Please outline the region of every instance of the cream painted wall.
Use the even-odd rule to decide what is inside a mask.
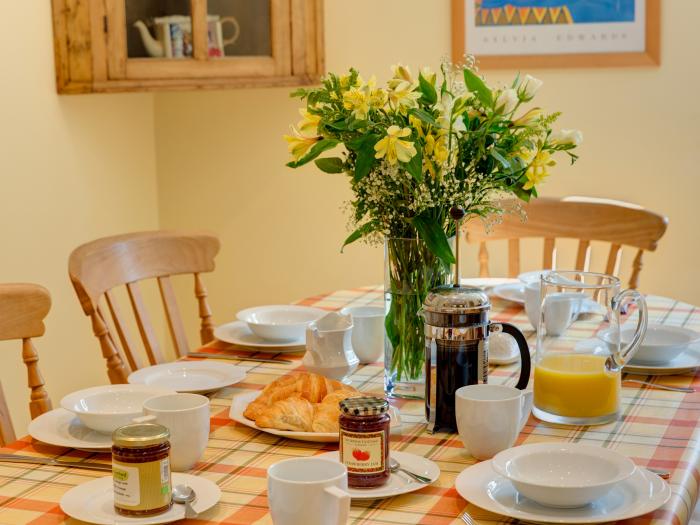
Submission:
[[[83,314],[67,275],[67,256],[74,247],[94,238],[131,230],[156,229],[158,224],[153,110],[153,95],[91,96],[59,96],[55,93],[50,2],[13,2],[10,16],[0,18],[0,31],[7,44],[0,46],[0,62],[3,66],[3,81],[0,85],[0,243],[3,248],[0,260],[0,282],[36,282],[48,287],[53,299],[53,306],[46,323],[46,335],[36,341],[42,371],[55,407],[64,394],[72,390],[107,382],[105,367],[88,320]],[[0,346],[0,379],[7,395],[18,435],[24,434],[28,420],[26,374],[21,358],[21,342],[2,342]]]
[[[343,176],[320,173],[311,166],[294,172],[284,167],[287,156],[281,136],[297,118],[297,101],[289,98],[287,88],[206,93],[177,93],[156,95],[156,125],[160,218],[162,227],[200,227],[212,229],[224,242],[216,273],[208,278],[215,313],[219,321],[232,319],[235,309],[258,303],[283,302],[334,289],[381,282],[382,250],[357,244],[340,254],[338,249],[346,232],[342,203],[351,196]],[[700,17],[700,2],[664,2],[662,29],[663,66],[651,69],[597,69],[529,71],[545,81],[537,104],[563,112],[562,127],[579,127],[586,134],[580,162],[571,169],[563,163],[543,189],[546,195],[582,194],[630,200],[668,215],[671,225],[657,253],[647,255],[641,283],[644,291],[669,295],[700,304],[700,284],[693,276],[700,238],[695,211],[698,187],[695,157],[700,141],[697,125],[700,109],[694,88],[700,81],[696,55],[700,38],[693,21]],[[422,0],[357,0],[351,4],[343,0],[326,0],[326,40],[327,68],[336,72],[353,64],[366,75],[386,76],[390,64],[402,61],[414,67],[427,63],[435,68],[450,49],[449,0],[426,3]],[[475,252],[470,248],[464,274],[476,275]],[[491,81],[508,81],[515,72],[486,72]],[[504,257],[494,263],[494,270],[505,272]],[[539,264],[534,257],[528,261],[531,270]]]

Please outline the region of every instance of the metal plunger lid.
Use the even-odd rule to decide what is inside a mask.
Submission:
[[[488,296],[479,288],[460,286],[459,262],[460,258],[460,236],[461,222],[465,215],[463,208],[452,207],[449,214],[456,223],[455,236],[455,250],[456,254],[455,261],[454,281],[452,285],[441,286],[434,289],[427,296],[423,304],[423,309],[427,312],[461,314],[474,313],[490,309],[490,302]]]

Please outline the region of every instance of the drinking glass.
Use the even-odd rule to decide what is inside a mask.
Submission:
[[[645,334],[647,323],[647,308],[643,296],[635,290],[622,290],[619,279],[607,274],[573,271],[552,271],[541,275],[534,380],[534,398],[533,415],[544,421],[561,424],[584,425],[604,424],[617,419],[619,412],[622,368],[633,356]],[[629,345],[623,346],[620,339],[620,323],[632,316],[625,311],[630,303],[635,303],[638,314],[635,334]],[[604,329],[610,334],[606,342],[596,337],[597,332]]]

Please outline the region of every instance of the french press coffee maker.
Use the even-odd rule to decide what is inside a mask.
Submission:
[[[490,333],[501,331],[513,336],[520,350],[521,362],[520,376],[515,388],[523,389],[528,385],[530,373],[530,356],[526,339],[520,330],[511,324],[489,322],[490,302],[488,296],[478,288],[460,286],[459,269],[459,233],[464,211],[458,208],[451,208],[450,215],[456,222],[456,260],[453,284],[435,288],[426,296],[421,313],[425,323],[425,355],[426,377],[425,390],[426,416],[430,434],[439,430],[453,432],[457,431],[455,409],[455,391],[462,386],[488,382],[488,338]]]

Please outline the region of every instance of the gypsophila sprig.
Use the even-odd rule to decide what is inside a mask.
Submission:
[[[291,94],[305,101],[306,106],[300,110],[302,118],[286,139],[293,159],[286,165],[295,168],[313,161],[325,173],[347,173],[354,193],[350,206],[353,232],[343,246],[358,239],[382,235],[401,238],[421,237],[433,253],[446,263],[455,261],[446,238],[454,234],[453,222],[449,220],[448,211],[453,205],[464,208],[468,216],[484,216],[499,211],[496,200],[512,194],[525,201],[537,195],[537,187],[545,181],[555,163],[554,154],[564,152],[574,162],[578,157],[572,152],[582,141],[581,131],[551,129],[560,113],[547,113],[532,103],[543,82],[529,75],[518,76],[510,87],[493,88],[478,74],[472,57],[467,57],[464,65],[442,64],[439,76],[428,68],[421,69],[417,76],[404,65],[391,66],[392,78],[380,87],[373,76],[366,81],[354,68],[341,76],[331,73],[324,78],[321,87],[314,89],[298,89]],[[335,156],[320,156],[340,146],[345,147]]]

